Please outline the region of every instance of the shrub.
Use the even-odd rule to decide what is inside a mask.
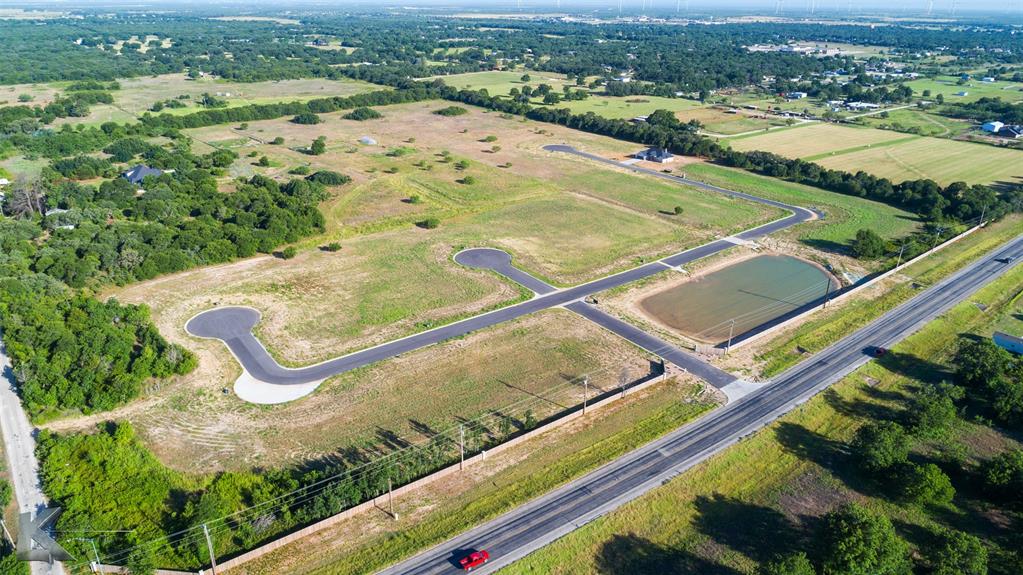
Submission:
[[[280,136],[278,136],[273,139],[270,143],[274,145],[283,145],[285,142],[284,138]]]
[[[408,198],[408,203],[413,204],[419,204],[423,201],[419,195],[413,195]]]
[[[815,569],[805,553],[800,552],[787,555],[776,559],[766,564],[760,572],[764,575],[816,575]]]
[[[848,504],[826,515],[823,520],[820,529],[822,574],[830,575],[910,575],[912,571],[908,546],[896,533],[889,519],[856,504]]]
[[[436,229],[440,224],[439,218],[432,217],[424,220],[418,223],[417,225],[422,228],[427,229]]]
[[[264,156],[260,157],[260,158],[257,163],[259,167],[268,167],[271,165],[268,157],[264,155]]]
[[[955,490],[948,476],[938,467],[932,463],[921,465],[907,465],[901,474],[900,495],[904,500],[921,505],[946,505],[951,502],[955,495]]]
[[[683,214],[684,210],[685,209],[681,206],[675,206],[673,210],[673,211],[675,215],[679,215]]]
[[[467,175],[463,179],[462,177],[461,183],[465,185],[473,185],[478,182],[477,181],[475,177]]]
[[[342,246],[340,242],[331,242],[321,247],[322,251],[332,252],[336,252],[341,250]]]
[[[321,136],[314,140],[311,145],[308,152],[312,155],[322,155],[326,150],[326,141],[325,137]]]
[[[348,120],[363,121],[382,118],[382,114],[371,108],[365,107],[359,107],[344,115],[343,118]]]
[[[296,124],[305,125],[313,125],[321,123],[323,120],[316,114],[306,112],[308,113],[302,113],[297,115],[292,118],[291,122]]]
[[[464,115],[468,113],[468,109],[458,106],[451,106],[443,108],[434,111],[433,113],[438,115],[451,117]]]
[[[852,244],[852,248],[853,252],[857,258],[866,259],[875,259],[880,257],[884,254],[885,248],[885,241],[875,231],[868,229],[862,229],[857,232]]]
[[[351,178],[348,176],[337,172],[325,170],[320,170],[306,177],[306,180],[328,186],[339,186],[350,182]]]
[[[310,173],[310,168],[307,166],[297,166],[288,171],[289,173],[295,175],[306,175]]]
[[[285,248],[280,252],[280,257],[283,259],[290,259],[294,258],[297,254],[297,249],[293,246],[289,246]]]
[[[909,437],[902,426],[894,422],[886,421],[868,424],[858,430],[852,444],[852,450],[863,467],[870,471],[875,472],[885,470],[907,461],[910,447]]]
[[[931,560],[932,566],[932,575],[986,575],[988,571],[988,553],[982,541],[974,536],[960,531],[944,530],[939,534],[939,543],[935,548],[934,556]]]

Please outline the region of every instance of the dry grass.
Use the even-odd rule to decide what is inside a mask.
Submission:
[[[732,140],[731,147],[740,151],[760,150],[772,152],[787,157],[798,158],[834,152],[862,146],[876,145],[884,142],[906,138],[905,134],[880,130],[855,128],[831,124],[821,123],[790,130],[780,130],[749,137]],[[869,164],[860,164],[860,169],[868,168]]]

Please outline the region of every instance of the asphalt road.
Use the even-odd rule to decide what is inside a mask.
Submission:
[[[473,549],[486,548],[492,556],[492,562],[478,572],[493,572],[652,489],[773,421],[842,378],[871,359],[869,351],[876,347],[888,347],[908,336],[1013,267],[995,260],[1007,256],[1023,259],[1023,235],[988,256],[935,285],[809,359],[788,370],[758,390],[606,465],[554,491],[448,541],[381,572],[385,575],[457,573],[457,559]]]
[[[0,369],[3,373],[0,383],[0,422],[8,464],[9,473],[13,487],[19,513],[35,513],[47,507],[47,499],[43,493],[39,478],[39,464],[35,454],[35,431],[26,414],[16,391],[14,375],[11,371],[11,364],[1,343],[0,346]],[[59,575],[64,571],[59,562],[52,565],[41,562],[30,562],[31,575]]]
[[[202,312],[188,321],[185,328],[191,335],[222,340],[249,374],[260,381],[280,385],[300,384],[323,380],[329,377],[515,319],[542,310],[575,302],[595,293],[637,281],[662,272],[669,268],[684,265],[734,246],[734,241],[720,239],[641,266],[574,287],[557,290],[514,268],[503,251],[482,249],[462,252],[462,263],[474,262],[518,281],[538,293],[533,299],[303,368],[286,368],[277,363],[253,334],[252,329],[259,320],[258,310],[241,307],[222,307]],[[624,164],[576,150],[568,146],[546,146],[546,150],[573,154],[593,160],[721,194],[787,210],[791,215],[733,236],[742,240],[752,240],[818,217],[812,210],[729,190],[639,167]]]

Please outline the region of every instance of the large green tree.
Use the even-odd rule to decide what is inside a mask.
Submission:
[[[821,563],[823,575],[910,575],[912,571],[908,545],[896,533],[889,519],[858,504],[848,504],[826,515],[820,525],[819,538],[821,545]]]

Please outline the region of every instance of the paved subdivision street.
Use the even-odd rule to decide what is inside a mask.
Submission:
[[[967,266],[807,360],[786,371],[758,390],[604,466],[552,492],[416,556],[382,571],[383,575],[420,575],[458,572],[457,559],[473,549],[488,549],[493,560],[479,572],[493,572],[655,488],[659,485],[770,423],[836,382],[870,360],[874,347],[888,347],[907,337],[1011,268],[1003,259],[1010,256],[1015,263],[1023,256],[1023,235],[986,257]]]
[[[526,301],[303,368],[287,368],[280,365],[251,332],[259,319],[258,310],[241,307],[221,307],[200,313],[186,323],[186,331],[197,337],[219,339],[225,343],[251,378],[270,385],[297,385],[320,381],[332,376],[518,318],[544,309],[571,304],[593,294],[640,280],[712,255],[736,245],[735,240],[751,240],[820,217],[814,211],[622,163],[579,151],[569,146],[554,145],[544,147],[549,151],[567,153],[714,192],[787,210],[790,215],[732,236],[714,241],[634,268],[577,286],[559,290],[512,266],[510,255],[500,250],[484,248],[465,250],[455,255],[455,261],[466,266],[492,270],[534,291],[536,297]],[[595,309],[576,306],[575,311],[654,353],[668,345]],[[718,388],[737,379],[669,345],[670,357],[663,357],[702,377]]]

